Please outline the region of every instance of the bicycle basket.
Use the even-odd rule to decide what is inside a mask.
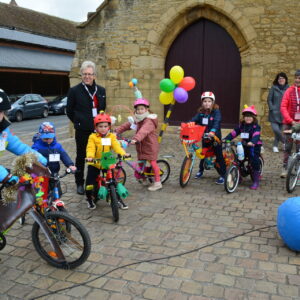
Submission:
[[[205,126],[195,125],[195,123],[193,122],[191,123],[181,123],[181,125],[180,138],[183,143],[196,143],[200,141],[204,133],[206,127]]]

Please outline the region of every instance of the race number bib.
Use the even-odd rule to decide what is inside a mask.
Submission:
[[[111,139],[109,138],[102,138],[101,143],[102,141],[102,146],[111,146]]]
[[[97,108],[93,108],[92,111],[92,112],[94,118],[97,114]]]
[[[49,162],[59,162],[60,160],[60,154],[58,153],[54,154],[50,154],[49,157]]]
[[[137,125],[135,124],[131,124],[130,129],[135,130],[137,130]]]
[[[6,140],[5,139],[1,139],[3,140],[0,140],[0,151],[4,151],[5,149]]]
[[[202,120],[202,124],[205,125],[209,124],[208,123],[208,118],[203,118]]]
[[[242,134],[241,132],[241,138],[244,139],[249,139],[249,133],[247,133],[243,132]]]

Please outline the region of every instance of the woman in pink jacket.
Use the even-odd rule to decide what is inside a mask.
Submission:
[[[300,70],[296,70],[295,77],[294,85],[290,86],[286,91],[283,96],[281,104],[281,111],[283,118],[283,126],[285,145],[284,151],[283,168],[281,175],[282,178],[286,177],[287,173],[287,167],[288,159],[291,154],[292,149],[293,145],[293,141],[291,139],[291,133],[285,133],[286,130],[290,130],[293,125],[300,122]]]
[[[134,115],[134,123],[127,122],[122,125],[115,130],[119,134],[127,130],[133,129],[137,131],[136,132],[131,141],[131,144],[135,144],[138,157],[138,160],[149,160],[155,175],[155,181],[152,186],[147,189],[150,191],[155,191],[161,189],[162,185],[160,179],[160,170],[158,165],[157,160],[159,149],[158,136],[156,131],[158,123],[157,115],[150,112],[149,107],[150,105],[148,100],[144,98],[138,98],[134,103],[135,114]]]

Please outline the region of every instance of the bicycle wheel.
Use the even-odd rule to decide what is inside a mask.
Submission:
[[[34,223],[32,229],[32,239],[35,249],[42,258],[51,265],[58,268],[68,269],[72,269],[84,263],[87,259],[91,250],[91,241],[88,232],[76,218],[66,213],[58,211],[54,211],[46,214],[45,219],[54,237],[58,243],[65,258],[65,261],[59,260],[56,254],[53,250],[49,242],[48,238],[44,233],[37,222]],[[71,230],[69,231],[67,226],[71,226]]]
[[[294,157],[290,163],[287,174],[286,181],[286,188],[289,193],[292,193],[294,190],[300,177],[300,158],[298,155]]]
[[[264,163],[264,161],[261,155],[259,158],[259,170],[260,178],[262,177],[263,173]],[[250,173],[251,180],[254,181],[254,175],[251,169],[249,170],[251,170]]]
[[[122,183],[124,185],[126,181],[127,176],[125,171],[123,167],[119,166],[117,166],[114,170],[114,177],[117,183]]]
[[[238,185],[239,181],[240,174],[237,166],[235,165],[231,165],[226,172],[225,176],[224,185],[225,189],[227,193],[231,193],[235,191]]]
[[[116,186],[112,185],[110,187],[110,203],[112,211],[114,221],[117,222],[118,222],[119,218],[119,213],[118,198],[115,187]]]
[[[193,167],[194,156],[190,153],[188,158],[186,155],[183,161],[181,167],[179,179],[180,186],[183,188],[187,185],[190,179],[192,173]]]

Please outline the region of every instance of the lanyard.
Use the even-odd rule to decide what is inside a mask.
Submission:
[[[97,85],[95,86],[95,90],[93,94],[94,95],[92,95],[84,83],[82,83],[84,86],[89,95],[93,101],[93,107],[95,107],[94,97],[97,92]]]
[[[298,89],[296,85],[295,87],[296,96],[297,102],[297,113],[299,110],[299,104],[300,98],[299,100]]]

